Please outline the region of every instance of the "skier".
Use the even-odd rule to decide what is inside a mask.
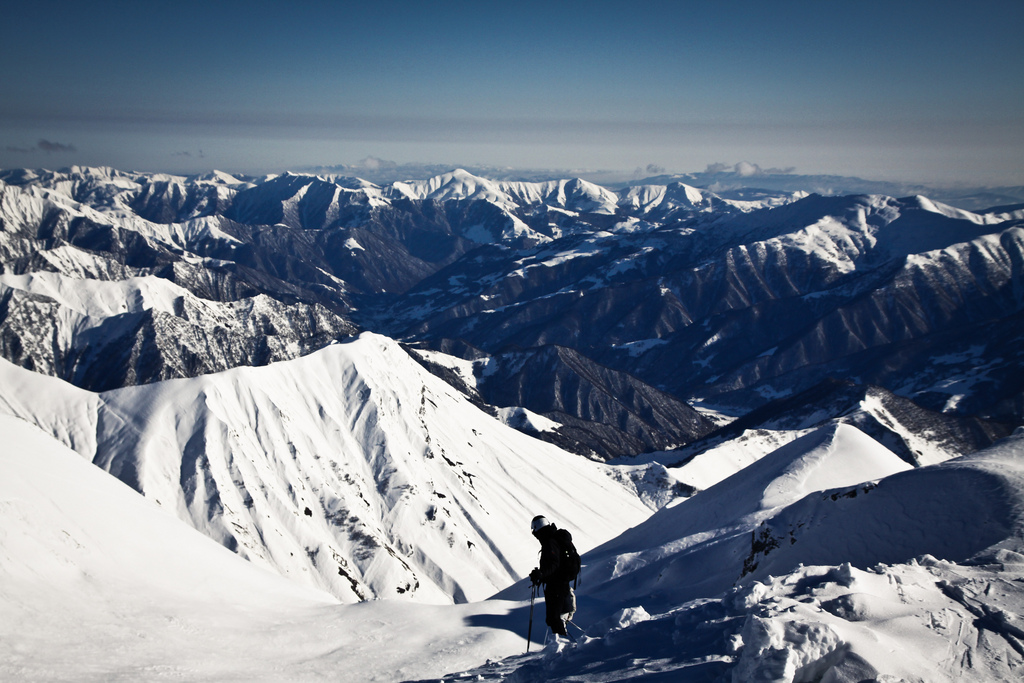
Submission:
[[[575,610],[575,599],[570,583],[579,572],[579,558],[568,531],[559,529],[543,516],[536,516],[531,523],[532,532],[541,544],[539,566],[530,572],[530,578],[534,585],[544,585],[546,613],[546,622],[554,634],[568,637],[566,630],[566,621],[571,620]]]

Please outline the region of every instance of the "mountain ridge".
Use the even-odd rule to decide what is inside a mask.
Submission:
[[[523,536],[507,534],[509,528],[527,528],[534,511],[552,505],[572,525],[582,548],[604,539],[615,529],[643,519],[651,512],[637,497],[636,483],[610,476],[605,466],[585,461],[506,427],[425,371],[393,341],[369,333],[295,360],[95,393],[1,362],[4,385],[18,392],[0,397],[5,412],[32,422],[79,450],[80,454],[242,557],[348,601],[401,596],[434,603],[480,599],[527,573],[532,554]]]
[[[261,326],[234,342],[203,321],[157,315],[161,320],[109,321],[117,339],[106,357],[151,358],[134,373],[113,372],[82,355],[72,361],[85,369],[62,375],[101,388],[286,359],[369,328],[421,346],[442,349],[451,339],[495,357],[511,348],[561,347],[682,401],[727,404],[744,413],[775,397],[808,389],[829,375],[876,384],[932,409],[1011,422],[1024,418],[1024,397],[1013,386],[1019,369],[1015,320],[1024,306],[1012,283],[1020,281],[1021,219],[1010,213],[974,214],[918,197],[779,195],[727,202],[706,190],[680,184],[632,188],[616,193],[582,181],[498,182],[457,171],[397,191],[358,180],[288,174],[255,178],[189,178],[101,169],[70,169],[62,172],[7,171],[0,174],[3,273],[14,276],[45,270],[80,279],[165,278],[228,312],[264,295],[279,344],[261,345]],[[619,455],[662,448],[680,440],[656,425],[624,438],[616,425],[629,418],[629,410],[607,413],[596,423],[577,408],[567,411],[546,400],[573,428],[580,451]],[[44,367],[48,351],[29,361],[51,339],[68,336],[38,313],[40,302],[9,291],[0,331],[7,358]],[[949,395],[948,376],[974,377]],[[154,223],[133,209],[155,218],[174,215],[186,222]],[[288,341],[279,333],[284,327],[308,330]],[[969,354],[982,329],[991,343]],[[174,338],[193,336],[185,355]]]

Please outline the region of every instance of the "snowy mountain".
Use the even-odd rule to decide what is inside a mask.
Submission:
[[[975,211],[1001,205],[1019,204],[1024,201],[1024,187],[971,187],[960,184],[945,186],[892,181],[868,180],[856,177],[828,175],[803,175],[794,173],[791,169],[763,169],[755,164],[741,162],[730,167],[720,164],[711,165],[703,173],[667,174],[630,181],[635,185],[651,184],[664,185],[674,182],[683,182],[702,188],[709,188],[722,196],[734,199],[758,197],[765,194],[776,194],[782,192],[805,192],[830,196],[869,194],[897,196],[925,195],[944,203]]]
[[[493,181],[458,170],[424,180],[377,185],[353,178],[289,174],[241,179],[220,173],[190,178],[72,167],[63,171],[7,171],[0,174],[2,261],[0,351],[10,361],[97,391],[296,358],[367,328],[416,345],[477,361],[476,399],[507,410],[525,408],[561,425],[541,435],[575,452],[605,459],[682,446],[711,432],[712,425],[688,413],[693,402],[739,416],[780,397],[798,395],[832,379],[874,386],[951,417],[988,420],[955,447],[976,450],[1024,419],[1019,286],[1024,249],[1020,217],[1014,211],[968,212],[918,197],[769,195],[726,201],[712,192],[676,182],[611,190],[580,180],[532,182]],[[87,307],[82,298],[112,302]],[[117,310],[120,298],[138,302]]]
[[[2,361],[3,391],[0,410],[34,423],[211,538],[245,558],[337,596],[345,602],[400,596],[436,603],[482,599],[528,573],[534,556],[530,538],[510,531],[527,528],[537,512],[555,508],[576,530],[581,547],[590,547],[650,515],[631,479],[514,431],[483,412],[424,369],[391,340],[367,333],[352,342],[334,345],[297,360],[94,394]]]
[[[604,366],[621,371],[685,401],[703,401],[741,414],[779,397],[797,394],[832,378],[879,386],[934,411],[1021,424],[1021,371],[1021,230],[1016,219],[992,223],[990,218],[942,207],[921,198],[902,200],[881,197],[807,198],[777,209],[712,219],[692,226],[666,226],[639,236],[596,233],[566,238],[527,252],[477,251],[471,262],[453,264],[426,280],[392,306],[387,328],[394,334],[454,350],[452,339],[497,357],[507,347],[531,348],[552,345],[567,347]]]
[[[453,668],[475,665],[480,655],[497,657],[518,649],[522,637],[498,631],[475,636],[468,648],[464,622],[482,616],[499,618],[508,608],[499,602],[440,607],[379,601],[344,607],[329,595],[248,563],[184,524],[37,428],[10,416],[0,414],[0,520],[0,679],[15,681],[149,680],[166,677],[189,681],[241,678],[252,681],[311,680],[327,674],[349,680],[379,680],[443,674]],[[381,644],[397,639],[406,647],[389,649]]]
[[[502,666],[474,669],[480,680],[568,680],[586,670],[621,678],[646,675],[684,681],[719,679],[736,681],[869,680],[1015,680],[1024,661],[1021,650],[1024,562],[1021,517],[1024,499],[1024,435],[1017,435],[988,450],[916,470],[854,428],[846,425],[812,432],[693,497],[661,512],[584,557],[586,594],[576,620],[592,625],[579,648],[507,660]]]
[[[628,232],[655,226],[644,215],[707,213],[700,191],[678,187],[616,193],[584,181],[494,182],[458,170],[430,180],[379,187],[365,181],[286,174],[259,179],[240,179],[221,173],[189,178],[74,167],[60,172],[19,170],[0,173],[0,223],[2,227],[5,316],[0,328],[0,348],[7,359],[96,391],[298,357],[363,328],[390,330],[395,324],[389,305],[400,294],[454,263],[471,266],[484,242],[501,250],[552,241],[556,236],[612,228]],[[570,410],[565,420],[574,422],[576,450],[614,455],[681,442],[677,435],[659,433],[660,427],[622,435],[616,424],[629,415],[609,415],[606,422],[595,424]],[[111,291],[141,302],[130,309],[82,310],[81,302],[65,298],[83,280],[119,283]],[[148,306],[149,290],[169,283],[181,289],[160,294],[164,306]],[[718,211],[740,210],[719,202]],[[127,292],[134,282],[140,293]]]
[[[476,676],[480,680],[622,679],[648,673],[678,680],[1014,680],[1024,662],[1021,437],[1024,420],[1024,217],[1014,206],[969,212],[919,196],[821,196],[797,190],[713,189],[675,178],[615,190],[581,180],[491,180],[460,170],[383,184],[341,176],[191,177],[73,168],[0,171],[0,427],[0,574],[0,678],[79,680],[85,662],[95,662],[96,679],[164,674],[190,679],[319,680],[346,670],[354,681]],[[522,657],[530,587],[521,579],[537,561],[527,523],[538,512],[571,529],[585,558],[577,621],[588,632],[573,650],[561,642]],[[46,619],[63,602],[67,617]]]
[[[561,425],[540,435],[577,453],[607,458],[664,450],[707,435],[712,426],[687,413],[693,401],[741,415],[775,398],[798,395],[834,378],[877,387],[949,416],[994,421],[955,447],[976,450],[1024,419],[1021,369],[1021,218],[1011,211],[971,213],[918,197],[768,195],[726,202],[712,192],[675,182],[610,190],[582,181],[492,181],[458,170],[426,180],[377,185],[357,179],[290,174],[242,179],[219,173],[189,178],[74,167],[61,172],[7,171],[0,175],[3,260],[0,350],[11,361],[96,391],[295,358],[366,328],[478,362],[488,375],[472,379],[477,398],[503,409],[527,408]],[[135,299],[131,308],[86,307],[68,292],[110,286],[84,298]]]

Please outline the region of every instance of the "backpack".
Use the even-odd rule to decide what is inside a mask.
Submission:
[[[573,543],[571,533],[565,529],[556,529],[553,538],[560,551],[560,573],[562,578],[567,581],[572,581],[577,578],[581,568],[581,559],[579,554]]]

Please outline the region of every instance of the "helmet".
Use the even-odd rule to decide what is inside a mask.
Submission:
[[[541,529],[549,525],[551,523],[544,516],[538,514],[532,521],[531,526],[531,530],[534,534]]]

